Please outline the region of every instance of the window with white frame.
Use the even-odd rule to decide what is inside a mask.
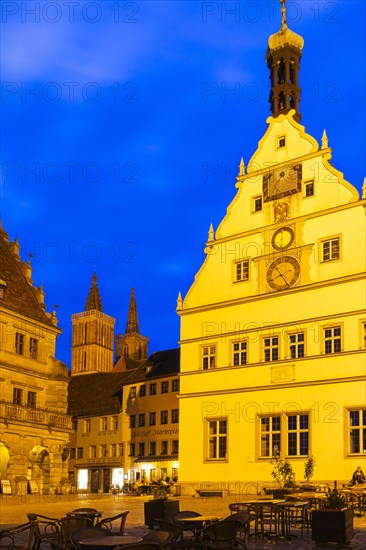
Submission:
[[[276,336],[272,337],[266,338],[263,339],[264,347],[264,359],[266,362],[277,361],[279,357],[279,338]]]
[[[23,395],[23,390],[15,387],[14,389],[13,387],[13,403],[19,405],[23,404],[22,403]]]
[[[117,445],[115,444],[111,444],[110,447],[110,456],[112,457],[116,457],[117,455]]]
[[[245,281],[249,279],[249,260],[241,260],[243,261],[235,262],[235,281],[237,282],[241,281]]]
[[[179,448],[179,441],[177,440],[172,440],[172,451],[171,449],[172,454],[178,454]]]
[[[366,322],[364,321],[362,321],[361,326],[361,347],[362,349],[366,349]]]
[[[203,370],[205,370],[211,368],[215,368],[216,364],[216,346],[204,346],[202,349],[202,366]]]
[[[130,392],[129,397],[132,398],[136,398],[136,386],[133,386],[130,388]]]
[[[207,460],[225,460],[227,455],[227,419],[220,419],[216,420],[208,420],[208,447]]]
[[[91,429],[91,419],[84,419],[84,433],[90,433]]]
[[[124,456],[124,444],[122,443],[120,444],[118,444],[118,456]]]
[[[100,431],[107,431],[107,417],[101,417],[100,420]]]
[[[105,445],[101,445],[100,448],[100,457],[102,458],[106,458],[108,455],[107,450],[107,446]]]
[[[364,409],[352,410],[348,411],[348,415],[349,443],[349,454],[359,454],[366,455],[366,408]]]
[[[322,241],[322,261],[325,262],[337,260],[340,258],[340,239],[341,238],[337,237],[329,240]]]
[[[118,417],[117,415],[113,415],[111,418],[110,424],[111,426],[111,430],[117,430],[118,428]]]
[[[24,353],[24,346],[25,338],[23,334],[17,332],[15,335],[15,350],[16,354],[23,355]]]
[[[146,395],[146,385],[141,385],[139,389],[139,397],[145,397]]]
[[[306,197],[310,197],[314,195],[314,180],[310,180],[305,182],[304,183],[304,196]]]
[[[96,447],[97,446],[94,445],[90,446],[90,450],[89,454],[91,459],[96,458]]]
[[[39,358],[38,357],[38,340],[34,338],[31,337],[29,341],[29,348],[30,358],[35,359]]]
[[[138,420],[138,426],[140,427],[144,427],[145,425],[145,413],[139,413]]]
[[[152,426],[156,425],[156,412],[150,412],[149,415],[149,425]]]
[[[176,379],[172,380],[172,392],[178,392],[179,390],[180,383],[179,385],[180,380],[179,379]]]
[[[150,441],[149,444],[149,455],[156,455],[156,442],[154,441]]]
[[[304,357],[304,352],[305,336],[304,332],[297,332],[299,333],[294,333],[289,335],[289,345],[290,357],[291,359],[302,358]]]
[[[257,212],[262,211],[262,196],[256,196],[258,197],[253,197],[253,212]]]
[[[171,412],[171,422],[174,423],[178,423],[179,421],[179,409],[172,409]]]
[[[309,453],[309,414],[295,414],[293,415],[287,415],[287,454],[290,456],[307,456]]]
[[[325,354],[337,353],[341,351],[341,326],[335,326],[333,327],[329,327],[324,329],[324,350]]]
[[[281,418],[278,414],[278,416],[265,416],[260,418],[260,457],[272,457],[281,451]]]
[[[246,365],[247,363],[247,342],[248,341],[245,340],[238,342],[233,342],[232,347],[233,366]]]
[[[168,441],[164,440],[162,441],[161,442],[161,455],[167,455],[168,453]]]
[[[160,424],[168,424],[168,410],[162,410],[160,414]]]

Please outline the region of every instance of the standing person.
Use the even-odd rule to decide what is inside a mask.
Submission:
[[[366,477],[362,470],[360,466],[359,465],[353,474],[352,477],[350,484],[353,485],[361,484],[366,483]]]

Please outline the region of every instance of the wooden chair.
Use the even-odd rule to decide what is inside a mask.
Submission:
[[[265,537],[272,538],[274,537],[277,544],[280,531],[280,527],[282,526],[281,517],[282,516],[281,511],[275,504],[258,504],[260,503],[253,505],[253,511],[255,515],[254,524],[255,522],[254,529],[255,543],[259,535],[262,539]]]
[[[38,514],[32,513],[27,514],[28,519],[34,526],[34,542],[32,546],[33,550],[38,550],[43,542],[47,542],[53,540],[61,542],[61,536],[59,523],[57,518],[54,518]]]
[[[254,516],[247,512],[237,512],[227,517],[222,521],[239,521],[241,525],[238,533],[238,542],[246,549],[246,545],[245,541],[247,537],[249,543],[250,529],[250,522],[254,520]]]
[[[184,532],[187,531],[193,532],[192,533],[194,537],[196,531],[197,525],[194,523],[191,524],[185,520],[184,523],[181,521],[179,521],[183,519],[186,520],[192,517],[197,517],[203,515],[194,511],[179,511],[181,512],[176,512],[172,517],[172,522],[182,528]]]
[[[112,536],[112,532],[106,529],[96,526],[91,526],[73,531],[70,535],[70,543],[72,547],[78,549],[88,550],[93,546],[80,545],[80,541],[91,538],[99,538],[107,536]]]
[[[171,536],[169,543],[169,547],[174,550],[177,550],[181,548],[188,548],[196,546],[196,539],[193,537],[184,537],[184,529],[178,525],[168,521],[161,519],[155,519],[154,522],[158,527],[158,529],[170,532]]]
[[[144,543],[155,543],[159,544],[160,548],[163,549],[167,548],[169,544],[172,537],[171,533],[169,531],[161,530],[154,530],[142,537]]]
[[[205,550],[231,550],[238,547],[237,535],[241,527],[241,522],[239,521],[230,519],[230,521],[223,520],[209,524],[209,525],[202,530],[202,541],[200,547]]]
[[[128,545],[118,546],[113,550],[161,550],[161,548],[158,543],[149,542],[145,542],[141,542]]]
[[[86,517],[78,516],[67,516],[60,519],[59,521],[61,532],[62,541],[58,541],[66,545],[70,545],[70,539],[71,533],[79,529],[83,529],[87,527],[93,527],[93,522],[90,518]]]
[[[82,508],[78,508],[73,510],[69,513],[66,515],[70,516],[72,515],[86,517],[90,519],[94,522],[96,517],[100,517],[101,516],[101,512],[93,508],[88,507],[84,507]]]
[[[102,527],[108,529],[113,534],[123,535],[125,527],[127,516],[129,513],[129,511],[126,511],[112,517],[106,518],[97,522],[96,527]],[[117,529],[113,529],[113,523],[118,521],[116,520],[120,520],[119,524]]]
[[[31,550],[33,545],[36,524],[33,522],[28,522],[12,528],[5,529],[0,531],[0,548],[9,548],[17,550]],[[24,543],[17,539],[24,541],[24,532],[28,530],[28,534]],[[21,533],[20,537],[16,536]]]

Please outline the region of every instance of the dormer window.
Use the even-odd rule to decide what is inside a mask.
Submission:
[[[3,299],[5,296],[5,289],[7,285],[6,281],[5,281],[2,279],[0,279],[0,299]]]
[[[286,145],[286,136],[281,136],[277,138],[277,149],[284,148]]]

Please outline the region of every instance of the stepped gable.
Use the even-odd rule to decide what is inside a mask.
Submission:
[[[27,262],[21,262],[18,252],[19,248],[17,240],[13,243],[8,242],[8,235],[0,225],[0,275],[1,283],[4,287],[4,294],[1,300],[1,306],[5,308],[38,321],[54,327],[55,325],[45,311],[44,305],[38,301],[36,292],[40,290],[32,286],[23,273],[22,266],[27,268],[31,273],[31,265]]]

